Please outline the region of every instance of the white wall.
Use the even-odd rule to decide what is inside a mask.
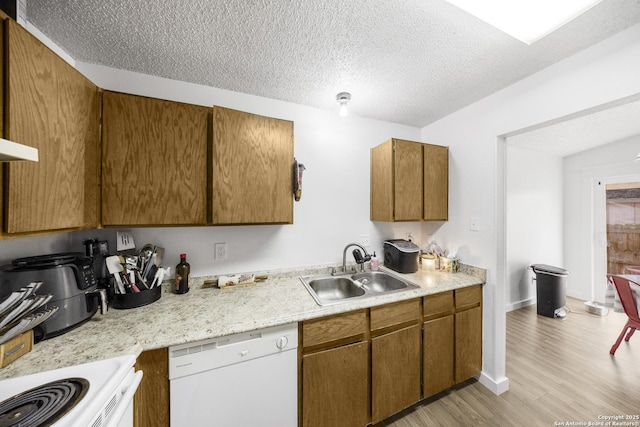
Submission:
[[[515,147],[507,146],[506,177],[506,258],[507,262],[506,291],[507,310],[509,311],[536,302],[536,284],[531,280],[534,275],[527,267],[533,264],[547,264],[563,268],[563,222],[562,158],[545,153]]]
[[[507,275],[506,232],[505,220],[506,206],[506,154],[503,140],[499,136],[640,93],[640,25],[636,25],[604,41],[426,127],[422,131],[423,140],[450,146],[452,171],[450,175],[450,220],[437,231],[434,237],[447,246],[465,247],[460,254],[463,262],[489,268],[487,284],[484,288],[483,374],[480,380],[498,393],[508,389],[506,374],[506,324],[505,320]],[[480,218],[480,231],[469,231],[469,220],[472,216]]]
[[[640,136],[635,136],[564,158],[564,192],[566,196],[564,220],[565,224],[564,238],[565,242],[564,258],[566,262],[566,268],[571,272],[567,286],[569,295],[582,299],[604,302],[604,293],[606,286],[606,247],[605,184],[616,182],[640,182],[640,162],[633,161],[640,150]]]

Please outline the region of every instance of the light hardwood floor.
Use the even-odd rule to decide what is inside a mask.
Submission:
[[[628,343],[623,341],[613,357],[608,353],[626,321],[625,313],[616,313],[611,310],[607,316],[600,317],[586,313],[582,301],[567,297],[567,303],[571,311],[565,320],[554,319],[536,315],[535,305],[507,313],[507,376],[509,380],[509,391],[499,396],[495,395],[474,379],[455,389],[429,399],[375,426],[411,427],[434,426],[524,426],[599,425],[607,426],[604,416],[636,416],[635,420],[618,419],[618,422],[630,421],[631,425],[640,426],[640,367],[640,331]]]

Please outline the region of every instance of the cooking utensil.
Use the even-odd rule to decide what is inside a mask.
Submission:
[[[141,249],[139,253],[139,267],[141,272],[144,272],[153,252],[153,247],[152,245],[147,243]]]
[[[149,263],[150,267],[147,270],[147,274],[143,276],[147,279],[147,282],[151,281],[155,278],[156,274],[161,268],[164,255],[164,251],[165,251],[163,247],[156,246],[152,255],[151,259]]]
[[[151,284],[151,288],[154,288],[157,284],[161,283],[161,278],[164,274],[164,273],[163,269],[157,269],[153,280]]]
[[[122,265],[118,256],[114,255],[115,256],[110,256],[105,259],[106,266],[110,274],[114,276],[118,293],[123,294],[127,293],[125,288],[120,274],[124,269]]]
[[[148,277],[148,274],[151,267],[151,265],[153,265],[155,261],[155,257],[157,248],[156,246],[153,246],[152,252],[149,260],[146,264],[145,267],[142,272],[143,277]]]
[[[154,263],[159,269],[162,265],[165,249],[162,247],[156,247],[156,252],[155,250],[156,255],[154,261]]]
[[[147,282],[151,281],[154,279],[156,274],[159,269],[158,268],[154,263],[149,270],[149,272],[147,276],[146,277]]]

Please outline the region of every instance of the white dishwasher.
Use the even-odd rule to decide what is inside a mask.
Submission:
[[[297,361],[298,329],[295,323],[244,333],[169,347],[170,415],[170,427],[297,427]]]

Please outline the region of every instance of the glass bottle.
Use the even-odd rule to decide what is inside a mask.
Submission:
[[[186,260],[186,254],[180,254],[180,263],[176,266],[175,281],[175,287],[174,291],[178,294],[183,294],[188,292],[190,288],[190,264]]]

